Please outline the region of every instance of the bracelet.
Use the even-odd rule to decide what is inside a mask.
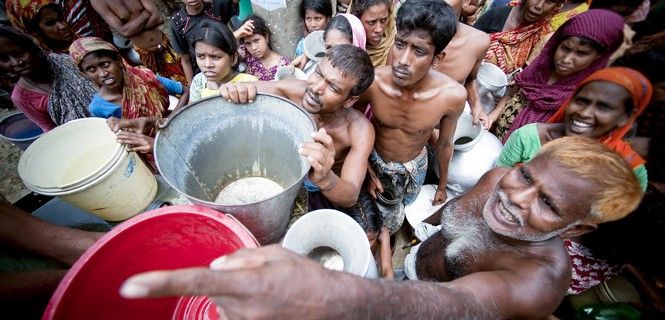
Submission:
[[[335,187],[337,179],[335,174],[333,172],[332,175],[330,185],[324,188],[319,188],[321,192],[326,192],[330,191]]]

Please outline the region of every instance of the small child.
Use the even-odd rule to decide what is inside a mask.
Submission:
[[[314,31],[323,30],[325,28],[332,16],[332,5],[330,0],[302,0],[300,8],[300,14],[304,24],[304,36],[298,43],[295,52],[295,57],[301,56],[304,52],[304,38],[310,33]]]
[[[201,29],[193,39],[196,61],[201,72],[194,76],[190,92],[190,102],[194,102],[206,97],[219,95],[219,86],[230,81],[231,83],[257,81],[258,79],[251,75],[238,72],[237,68],[239,60],[238,46],[231,30],[225,25],[214,23],[206,22],[201,25]]]
[[[281,66],[290,65],[290,60],[273,51],[270,45],[271,33],[264,19],[256,15],[250,15],[244,20],[242,25],[234,34],[241,44],[239,52],[241,60],[247,65],[246,73],[253,75],[262,81],[268,81],[273,80],[277,69]]]

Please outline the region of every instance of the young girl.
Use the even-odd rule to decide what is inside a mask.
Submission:
[[[194,38],[193,44],[196,58],[196,62],[201,72],[194,76],[190,90],[190,101],[194,102],[210,96],[218,95],[218,89],[221,84],[228,83],[256,81],[259,79],[251,75],[237,72],[237,68],[239,57],[237,44],[233,34],[225,25],[209,23],[203,23],[200,30]]]
[[[273,80],[276,72],[280,66],[289,65],[290,61],[286,58],[273,51],[270,46],[270,31],[265,21],[260,17],[256,15],[250,15],[244,20],[242,25],[235,33],[236,38],[240,40],[241,44],[239,52],[241,60],[247,65],[246,73],[253,75],[262,81],[266,81]]]
[[[304,52],[304,42],[305,36],[314,31],[324,30],[332,15],[332,5],[330,0],[302,0],[300,8],[300,15],[304,22],[304,36],[298,43],[295,52],[295,57],[301,56]]]

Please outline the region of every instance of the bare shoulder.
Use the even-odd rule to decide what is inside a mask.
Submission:
[[[470,26],[464,24],[460,24],[460,32],[464,32],[472,41],[468,42],[469,48],[466,49],[474,52],[479,51],[483,51],[483,57],[485,52],[489,47],[491,42],[490,40],[490,36],[486,33]]]
[[[490,302],[496,307],[495,313],[497,318],[505,319],[512,318],[541,319],[552,313],[560,303],[564,296],[570,281],[571,270],[568,259],[560,239],[556,238],[535,245],[529,248],[521,248],[507,249],[491,255],[482,269],[455,280],[474,294],[479,301]]]
[[[437,97],[437,101],[441,101],[441,105],[447,108],[454,107],[460,107],[454,110],[461,112],[467,97],[467,92],[464,86],[447,75],[435,70],[430,70],[430,85],[433,87],[438,87],[439,91]]]
[[[373,144],[375,134],[373,124],[360,112],[352,108],[346,108],[345,111],[345,117],[348,122],[349,133],[353,143],[360,141],[369,141]]]

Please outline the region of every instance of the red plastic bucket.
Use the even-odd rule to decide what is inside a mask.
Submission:
[[[65,276],[46,307],[43,319],[139,319],[143,320],[158,319],[199,319],[203,317],[216,318],[215,306],[205,297],[175,297],[155,299],[143,299],[131,300],[120,297],[119,288],[126,279],[137,273],[154,270],[164,270],[208,265],[211,261],[220,256],[229,254],[241,248],[257,247],[258,243],[249,231],[233,217],[202,206],[172,206],[151,211],[137,216],[119,225],[99,240],[76,262]]]

